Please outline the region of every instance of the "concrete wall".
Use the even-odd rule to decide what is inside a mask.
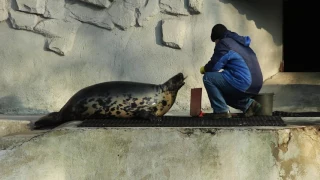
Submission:
[[[23,143],[18,144],[6,150],[0,151],[0,180],[38,180],[113,179],[139,179],[144,180],[155,179],[178,180],[207,180],[211,179],[228,180],[251,180],[298,179],[311,180],[320,178],[320,152],[318,127],[296,127],[292,128],[255,129],[251,128],[227,128],[223,129],[207,128],[117,128],[79,129],[75,128],[56,130],[43,134],[38,135]]]
[[[31,114],[46,113],[50,111],[58,111],[75,92],[84,87],[101,82],[115,80],[126,80],[159,84],[164,82],[176,73],[181,72],[188,76],[185,86],[180,90],[176,103],[171,110],[189,110],[190,88],[203,87],[202,77],[199,71],[199,67],[205,64],[212,56],[214,45],[210,40],[211,27],[217,23],[223,23],[231,30],[243,35],[249,35],[252,39],[251,47],[256,51],[263,71],[264,80],[277,73],[282,56],[282,41],[281,10],[282,2],[275,0],[234,1],[222,0],[177,0],[173,1],[165,0],[116,0],[112,2],[107,0],[85,0],[81,1],[61,0],[34,1],[18,0],[0,1],[0,113],[13,114]],[[209,103],[206,93],[203,88],[203,108],[209,107]]]

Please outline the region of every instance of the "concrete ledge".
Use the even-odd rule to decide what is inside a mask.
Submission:
[[[316,112],[320,112],[320,108],[319,104],[320,94],[319,87],[320,89],[320,72],[313,72],[309,73],[305,72],[300,72],[302,73],[296,72],[291,73],[289,72],[282,72],[277,74],[271,78],[265,81],[260,93],[274,93],[273,111],[278,111],[301,112],[306,112],[311,111]]]
[[[250,127],[236,128],[76,128],[69,126],[38,134],[25,142],[5,151],[0,151],[0,172],[2,180],[15,179],[104,179],[108,176],[108,179],[171,179],[175,180],[184,179],[217,179],[222,180],[227,179],[282,179],[320,179],[320,144],[319,127],[315,126],[303,127],[290,127],[258,129]]]
[[[0,138],[7,135],[21,133],[30,132],[30,124],[37,120],[38,119],[44,115],[0,115]]]
[[[7,136],[5,135],[13,134],[19,132],[25,132],[30,131],[30,128],[28,126],[30,122],[30,121],[23,120],[17,121],[9,120],[5,120],[1,119],[0,122],[0,137]]]

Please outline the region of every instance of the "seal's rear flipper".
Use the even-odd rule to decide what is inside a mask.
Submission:
[[[63,122],[57,118],[58,116],[58,112],[54,112],[52,113],[51,113],[47,115],[42,117],[34,123],[33,128],[34,130],[47,129],[51,129],[55,127],[60,125],[61,124],[65,122]]]

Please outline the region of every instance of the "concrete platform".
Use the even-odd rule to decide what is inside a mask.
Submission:
[[[0,138],[0,168],[1,180],[21,179],[106,179],[171,179],[175,180],[196,179],[247,179],[320,179],[320,139],[319,126],[320,118],[284,118],[288,126],[284,127],[223,127],[215,128],[211,127],[173,128],[132,128],[128,127],[118,128],[80,128],[76,127],[81,121],[75,121],[66,123],[52,130],[30,131],[26,122],[33,122],[37,117],[20,116],[11,118],[12,123],[22,123],[25,128],[15,129],[15,133],[10,133]],[[6,122],[9,127],[8,120],[0,121],[0,123]]]
[[[28,141],[33,138],[44,133],[55,130],[69,128],[80,129],[77,125],[81,123],[81,121],[73,121],[65,123],[57,127],[52,130],[30,130],[31,124],[41,116],[0,116],[0,150],[4,150],[21,143]],[[307,126],[320,125],[320,117],[313,118],[307,117],[292,118],[286,117],[288,118],[283,118],[288,126],[284,127],[270,126],[262,126],[240,127],[219,127],[219,128],[208,127],[206,128],[229,129],[277,129],[305,127]],[[181,113],[173,113],[175,115],[184,116],[188,117],[187,113],[179,112]],[[124,127],[127,128],[134,128],[132,127]],[[87,128],[80,128],[85,129]]]
[[[0,141],[13,138],[19,141],[0,151],[0,168],[1,180],[18,179],[106,179],[172,179],[176,180],[195,179],[244,179],[320,179],[320,139],[318,126],[263,127],[211,128],[74,128],[76,121],[71,125],[48,131],[38,131],[17,135],[2,137]]]

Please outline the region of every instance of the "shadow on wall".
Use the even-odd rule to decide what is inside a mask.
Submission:
[[[283,44],[282,39],[282,8],[283,4],[282,0],[226,0],[218,0],[221,2],[225,4],[231,4],[237,9],[240,14],[245,15],[248,20],[253,20],[259,29],[263,28],[271,34],[276,45],[281,45]]]
[[[163,44],[162,35],[163,37],[162,30],[162,21],[159,21],[156,26],[155,29],[156,44],[161,46],[165,46]]]
[[[49,113],[48,111],[44,110],[35,109],[29,108],[25,108],[19,98],[15,96],[6,96],[0,98],[0,114],[38,114],[45,114]]]

